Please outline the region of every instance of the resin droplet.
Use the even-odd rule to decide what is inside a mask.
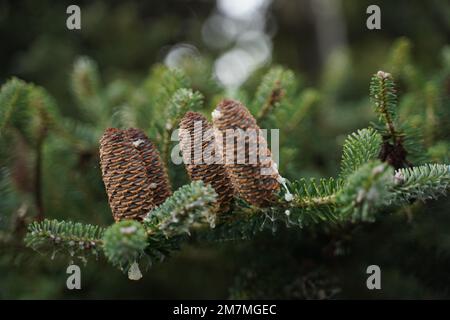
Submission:
[[[130,267],[128,271],[128,278],[131,280],[139,280],[143,277],[141,271],[140,271],[138,263],[135,261]]]

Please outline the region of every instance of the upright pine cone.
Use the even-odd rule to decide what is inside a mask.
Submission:
[[[106,189],[110,206],[115,220],[130,219],[142,220],[148,212],[156,206],[162,203],[171,193],[170,186],[165,169],[162,165],[159,157],[159,153],[143,132],[137,129],[133,129],[122,130],[114,128],[109,128],[104,133],[100,141],[100,162],[103,179]]]
[[[262,207],[270,205],[275,199],[275,192],[279,191],[280,186],[278,181],[279,175],[276,166],[271,157],[271,153],[263,136],[255,120],[246,107],[237,101],[229,100],[223,100],[216,108],[213,114],[213,122],[217,142],[222,138],[223,145],[219,148],[224,158],[226,168],[231,181],[234,188],[243,199],[254,205]],[[236,129],[241,129],[244,134],[253,134],[252,138],[244,136],[243,144],[233,139],[233,144],[227,144],[229,131],[237,133]],[[232,159],[227,158],[227,153],[234,156]]]
[[[166,168],[162,163],[158,150],[154,145],[142,131],[134,128],[131,128],[126,130],[127,135],[129,140],[132,141],[134,146],[140,154],[144,163],[150,184],[151,196],[153,202],[155,206],[158,206],[164,202],[172,193]]]
[[[213,131],[212,127],[205,117],[199,113],[193,112],[187,112],[181,121],[179,134],[181,151],[182,151],[184,163],[192,181],[201,180],[206,184],[210,184],[216,192],[218,196],[219,211],[224,212],[228,211],[233,197],[233,189],[224,165],[216,160],[216,149]]]

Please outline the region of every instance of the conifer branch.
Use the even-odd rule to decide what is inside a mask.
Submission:
[[[167,238],[173,237],[189,232],[193,225],[205,222],[209,223],[214,228],[216,216],[214,207],[217,195],[210,185],[206,185],[201,181],[195,181],[190,184],[184,186],[179,189],[161,205],[150,212],[143,222],[150,236],[161,233]]]
[[[387,202],[389,202],[392,196],[389,191],[389,187],[393,185],[393,169],[389,166],[379,161],[370,161],[362,166],[347,178],[342,190],[337,195],[337,203],[340,207],[340,211],[344,219],[350,218],[353,221],[374,221],[374,215],[377,209],[381,207]]]
[[[395,84],[391,74],[383,71],[380,71],[373,76],[370,85],[370,95],[375,107],[375,111],[379,117],[379,121],[385,125],[386,129],[379,129],[383,138],[383,143],[380,151],[379,158],[383,161],[385,161],[397,169],[400,168],[412,166],[411,162],[407,160],[408,151],[406,150],[404,145],[405,139],[405,133],[400,131],[396,126],[397,110],[397,98]]]
[[[256,92],[255,97],[253,102],[255,110],[259,110],[255,119],[259,122],[263,121],[273,109],[277,108],[287,93],[287,91],[291,89],[295,82],[295,78],[293,72],[280,67],[272,67],[263,78]]]
[[[392,203],[404,203],[412,199],[418,199],[423,201],[427,199],[433,199],[445,194],[450,188],[450,166],[441,164],[427,164],[422,166],[400,169],[395,172],[394,180],[395,184],[391,187],[391,192],[395,195],[391,202]]]
[[[341,163],[341,170],[340,177],[344,179],[359,168],[361,166],[371,160],[376,160],[379,154],[382,141],[382,139],[380,135],[372,128],[363,129],[353,133],[347,137],[343,147],[343,153]]]
[[[81,108],[88,116],[93,118],[98,121],[106,121],[105,117],[107,116],[106,109],[107,108],[102,97],[102,91],[100,77],[97,63],[89,57],[82,56],[75,61],[71,77],[72,90]]]
[[[168,117],[168,109],[175,94],[180,89],[187,89],[191,87],[189,79],[186,76],[181,70],[168,68],[164,65],[157,65],[152,68],[151,73],[142,86],[142,88],[137,92],[141,100],[149,100],[147,102],[134,107],[133,113],[137,123],[141,124],[143,120],[138,118],[144,118],[148,123],[144,128],[150,125],[149,129],[154,130],[157,136],[161,139],[165,140],[166,130],[166,124]]]
[[[38,251],[64,252],[82,258],[91,253],[95,255],[102,250],[109,262],[124,271],[135,272],[141,260],[159,261],[181,246],[192,234],[197,241],[214,241],[248,239],[258,232],[265,230],[275,231],[279,225],[304,227],[318,224],[331,225],[345,222],[374,221],[380,211],[417,199],[423,200],[436,197],[447,192],[450,184],[449,166],[432,164],[404,169],[406,161],[406,151],[403,147],[406,131],[397,129],[397,101],[394,82],[390,74],[380,71],[371,79],[370,94],[380,120],[386,129],[362,129],[348,136],[344,144],[339,178],[300,179],[291,183],[282,178],[272,160],[265,164],[271,171],[270,177],[259,174],[263,164],[259,163],[255,166],[238,166],[231,164],[216,167],[217,172],[197,172],[195,181],[180,188],[171,195],[170,188],[163,189],[156,182],[163,178],[165,185],[165,169],[160,160],[156,148],[139,129],[108,129],[101,142],[102,173],[112,209],[126,214],[114,215],[117,222],[107,228],[64,221],[48,220],[31,223],[25,241],[26,245]],[[50,97],[41,89],[14,79],[2,87],[0,94],[0,131],[10,125],[19,128],[40,151],[48,129],[58,122]],[[147,91],[157,113],[166,115],[163,119],[153,119],[156,129],[162,132],[163,161],[168,162],[172,134],[185,112],[202,108],[203,95],[188,88],[189,84],[183,72],[158,66],[138,92]],[[252,105],[257,108],[258,120],[265,120],[276,107],[291,105],[287,102],[296,83],[293,73],[277,66],[267,73],[257,91]],[[76,64],[72,80],[74,90],[81,104],[99,103],[95,120],[108,120],[111,114],[101,86],[96,65],[91,60],[81,59]],[[217,132],[237,127],[245,129],[259,129],[257,122],[241,102],[224,99],[217,107],[213,115],[214,126]],[[99,135],[95,126],[73,123],[76,138],[92,147]],[[316,91],[306,91],[300,100],[310,107],[319,98]],[[218,206],[224,195],[219,196],[213,186],[227,193],[227,207],[217,220]],[[221,174],[229,176],[232,183],[228,189],[216,181]],[[292,120],[291,125],[298,122],[302,115],[297,114]],[[187,118],[207,120],[189,113]],[[36,187],[36,204],[42,195]],[[185,119],[184,127],[192,129],[192,124]],[[182,151],[188,155],[191,150],[188,144]],[[271,154],[264,140],[265,150],[264,154]],[[377,157],[387,161],[383,164]]]
[[[6,125],[12,122],[13,126],[20,125],[20,122],[26,114],[25,114],[29,89],[25,82],[16,78],[12,78],[1,87],[0,96],[0,134],[2,134]]]
[[[319,93],[317,90],[308,88],[302,91],[299,96],[297,100],[295,105],[292,106],[295,108],[291,113],[291,110],[286,110],[285,122],[281,122],[284,124],[285,123],[287,124],[283,127],[283,131],[290,132],[294,130],[311,111],[318,103],[321,98]]]
[[[394,144],[396,144],[398,134],[396,130],[394,121],[395,121],[396,116],[397,98],[395,84],[390,73],[380,71],[372,77],[370,85],[370,96],[375,106],[375,111],[378,115],[381,121],[384,122],[388,130],[390,136]]]
[[[159,261],[173,250],[178,249],[181,243],[193,229],[205,223],[214,228],[215,223],[215,206],[216,194],[210,185],[204,185],[202,181],[196,181],[179,189],[160,206],[149,212],[147,216],[142,223],[131,220],[124,220],[116,223],[106,229],[94,225],[53,220],[45,220],[41,222],[34,222],[29,225],[25,243],[29,247],[39,252],[50,252],[54,254],[61,251],[72,257],[80,257],[85,260],[88,253],[96,255],[102,250],[109,261],[114,265],[125,271],[129,269],[132,264],[145,256],[152,261]]]
[[[54,129],[56,121],[59,117],[54,100],[50,96],[44,89],[15,78],[13,78],[3,85],[0,94],[0,137],[6,126],[8,126],[18,130],[34,152],[34,159],[33,176],[28,178],[33,181],[33,195],[37,212],[37,220],[43,220],[44,216],[44,209],[42,191],[42,183],[43,145],[50,129]]]
[[[100,227],[92,225],[72,222],[68,221],[44,220],[44,221],[31,223],[28,227],[28,232],[24,241],[27,246],[39,252],[46,253],[51,252],[53,257],[56,253],[61,251],[72,257],[84,257],[89,253],[96,256],[103,243],[102,238],[104,229]]]

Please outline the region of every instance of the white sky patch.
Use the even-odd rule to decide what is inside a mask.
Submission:
[[[218,0],[217,3],[219,10],[223,12],[224,14],[234,18],[243,19],[247,18],[260,9],[269,1],[265,0]]]
[[[225,53],[217,59],[215,63],[214,68],[215,75],[218,81],[224,86],[230,88],[236,88],[243,84],[249,76],[253,70],[253,60],[249,53],[239,48],[235,48]]]
[[[165,65],[166,65],[170,68],[182,68],[185,62],[191,59],[196,59],[199,57],[199,53],[198,49],[194,46],[190,44],[186,43],[181,43],[173,46],[169,51],[166,56],[164,60]]]

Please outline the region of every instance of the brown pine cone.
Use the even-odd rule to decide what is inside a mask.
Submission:
[[[199,113],[193,112],[187,112],[181,121],[179,134],[180,142],[180,146],[183,156],[184,164],[192,181],[201,180],[206,184],[210,184],[218,195],[219,212],[224,212],[229,211],[234,192],[225,168],[223,164],[219,163],[216,157],[214,136],[212,127],[205,117]]]
[[[263,137],[255,119],[244,105],[237,101],[229,100],[223,100],[216,108],[213,114],[213,122],[217,143],[221,138],[223,143],[219,148],[225,162],[225,166],[231,181],[234,188],[243,199],[252,204],[260,207],[269,206],[275,199],[275,193],[279,190],[280,186],[278,181],[279,175],[276,166],[271,157],[271,153],[264,137]],[[235,131],[239,130],[246,135],[230,143],[228,130]],[[259,155],[265,155],[261,158]],[[248,135],[252,135],[250,139]]]
[[[157,201],[161,202],[162,197],[170,195],[170,187],[164,169],[160,164],[159,155],[156,149],[141,130],[135,129],[122,130],[114,128],[109,128],[104,133],[100,141],[100,162],[103,179],[108,196],[109,203],[115,220],[130,219],[142,220],[147,214],[152,209],[157,205]]]
[[[133,144],[140,154],[141,156],[147,171],[147,175],[150,183],[151,199],[155,206],[158,206],[164,202],[172,193],[166,168],[162,163],[159,152],[155,146],[141,130],[133,128],[128,128],[126,132],[128,138]]]

